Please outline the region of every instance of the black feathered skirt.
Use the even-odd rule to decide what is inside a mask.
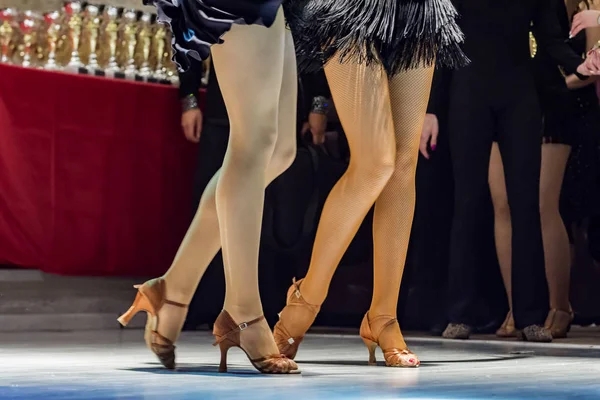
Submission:
[[[173,58],[181,72],[186,71],[190,66],[190,58],[202,61],[210,56],[210,47],[215,44],[223,43],[223,35],[230,30],[233,24],[258,24],[270,27],[274,22],[283,0],[143,0],[144,5],[154,5],[157,9],[159,22],[168,24],[173,34]]]
[[[439,66],[454,68],[467,64],[468,60],[460,48],[464,36],[456,23],[457,12],[450,0],[288,0],[286,15],[293,34],[301,70],[309,72],[319,68],[333,57],[340,57],[341,61],[350,60],[370,64],[382,64],[389,75],[435,62]]]

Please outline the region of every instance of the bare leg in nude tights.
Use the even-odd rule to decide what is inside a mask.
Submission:
[[[570,147],[566,145],[548,143],[542,145],[542,160],[540,180],[540,203],[546,272],[549,288],[551,310],[546,325],[551,331],[555,338],[566,336],[567,330],[572,318],[569,300],[570,265],[570,246],[567,232],[559,211],[560,194],[565,170],[570,152]],[[495,237],[499,263],[509,303],[509,307],[512,311],[511,259],[512,249],[511,243],[512,231],[509,207],[506,192],[503,163],[497,144],[493,145],[490,162],[489,182],[494,206],[495,218]],[[505,337],[517,336],[511,312],[498,332],[498,336]]]
[[[164,276],[168,290],[170,299],[183,304],[189,304],[201,279],[210,263],[221,248],[221,239],[219,233],[219,222],[216,209],[216,189],[222,168],[213,177],[205,190],[201,199],[200,206],[171,267]],[[287,169],[293,161],[296,151],[296,140],[295,135],[296,121],[297,82],[293,42],[290,32],[286,30],[286,47],[284,77],[279,99],[278,132],[273,153],[266,172],[266,182],[265,187]],[[165,307],[164,317],[172,322],[162,324],[158,331],[175,342],[185,321],[186,311],[172,307]]]
[[[348,63],[340,64],[335,58],[325,68],[335,104],[349,142],[351,158],[348,170],[331,192],[324,207],[316,238],[310,267],[306,278],[290,289],[287,306],[282,312],[274,333],[281,352],[294,358],[300,341],[313,322],[320,306],[326,298],[331,280],[342,257],[372,205],[376,204],[373,228],[374,240],[374,286],[373,301],[360,333],[378,341],[383,349],[405,350],[406,346],[398,325],[394,321],[414,211],[415,195],[415,176],[420,136],[429,97],[433,68],[425,68],[402,73],[388,80],[387,74],[378,67]],[[419,365],[414,356],[409,357],[412,361],[398,359],[402,356],[392,354],[388,364],[412,366]]]
[[[273,27],[235,25],[224,37],[224,43],[212,47],[212,55],[230,120],[231,134],[223,166],[215,175],[204,192],[196,215],[169,271],[160,280],[165,289],[164,298],[179,304],[189,303],[207,267],[222,245],[227,289],[224,308],[235,321],[247,322],[263,315],[258,288],[258,255],[265,187],[290,166],[295,156],[295,144],[297,85],[295,53],[291,35],[285,28],[283,14],[281,10]],[[279,353],[267,324],[264,320],[250,326],[240,337],[251,360]],[[172,343],[178,339],[187,311],[179,306],[167,303],[157,311],[159,323],[155,332]]]

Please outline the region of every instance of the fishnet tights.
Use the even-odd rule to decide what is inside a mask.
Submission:
[[[433,68],[425,68],[404,72],[388,80],[384,71],[377,67],[349,63],[341,64],[333,61],[326,66],[327,77],[334,97],[334,101],[349,142],[351,157],[349,169],[334,188],[328,198],[320,221],[310,267],[302,286],[302,295],[310,304],[320,304],[325,300],[332,277],[342,257],[371,206],[375,203],[375,213],[373,226],[374,242],[374,286],[372,303],[369,312],[371,317],[386,315],[395,318],[399,291],[407,252],[415,204],[415,178],[419,141],[430,92]],[[383,348],[406,348],[399,328],[386,330],[381,339]],[[313,322],[292,318],[286,324],[292,336],[303,334]],[[378,331],[379,327],[374,324],[371,329]],[[386,319],[378,319],[382,325]]]

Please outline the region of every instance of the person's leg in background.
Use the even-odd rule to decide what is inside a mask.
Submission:
[[[540,197],[541,141],[542,120],[535,89],[526,86],[518,93],[514,93],[499,114],[499,146],[504,166],[507,194],[512,224],[512,249],[511,266],[512,307],[516,328],[523,331],[524,338],[531,341],[551,341],[552,337],[549,331],[543,328],[549,310],[548,297],[548,287],[545,274],[544,257],[539,201]]]
[[[407,351],[407,347],[397,322],[397,312],[398,298],[405,265],[414,214],[416,195],[416,172],[421,134],[429,97],[434,67],[425,67],[400,73],[389,80],[389,86],[396,141],[396,163],[394,173],[375,203],[373,227],[374,259],[374,283],[372,303],[361,327],[361,335],[373,351],[376,342],[387,353],[396,348],[396,353],[385,355],[387,365],[396,366],[417,366],[419,362],[415,355]]]
[[[569,299],[570,285],[571,254],[569,236],[560,212],[560,199],[563,180],[571,149],[570,145],[554,143],[547,143],[542,145],[540,188],[540,206],[546,275],[549,288],[551,310],[545,325],[551,332],[554,338],[565,338],[573,317]]]
[[[334,57],[325,68],[336,108],[346,134],[351,152],[350,166],[329,194],[322,213],[317,232],[310,266],[306,278],[290,287],[287,305],[280,314],[280,320],[275,328],[275,335],[281,352],[291,358],[295,357],[300,342],[314,321],[320,306],[326,298],[331,280],[343,256],[368,212],[394,172],[396,149],[387,73],[380,67],[364,65],[350,62],[341,63]]]
[[[514,324],[514,319],[512,313],[511,265],[512,228],[505,181],[505,173],[499,148],[496,142],[493,145],[490,160],[489,179],[489,183],[494,211],[494,230],[497,256],[510,310],[503,324],[496,333],[500,337],[513,337],[517,334]]]
[[[449,302],[448,311],[449,324],[443,334],[444,338],[467,339],[475,323],[475,312],[478,298],[477,281],[478,274],[483,258],[479,241],[482,232],[485,228],[486,208],[489,194],[488,181],[488,170],[494,131],[494,122],[491,109],[487,102],[487,95],[483,92],[483,88],[473,89],[465,82],[455,81],[453,85],[461,85],[461,89],[451,91],[456,94],[451,98],[449,114],[449,134],[454,182],[454,214],[450,244],[450,255],[448,297]]]

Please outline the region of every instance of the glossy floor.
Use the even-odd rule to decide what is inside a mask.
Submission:
[[[205,399],[489,399],[600,399],[600,346],[544,345],[474,341],[461,343],[428,339],[412,339],[411,348],[420,355],[423,363],[420,369],[399,369],[366,366],[367,351],[356,336],[314,335],[307,337],[298,358],[303,374],[294,376],[269,376],[256,374],[240,351],[231,352],[230,374],[217,374],[218,350],[211,346],[212,337],[206,332],[184,334],[178,345],[179,371],[168,372],[158,366],[153,356],[142,344],[142,331],[129,330],[90,333],[0,334],[0,400],[53,400],[162,399],[166,400]]]

